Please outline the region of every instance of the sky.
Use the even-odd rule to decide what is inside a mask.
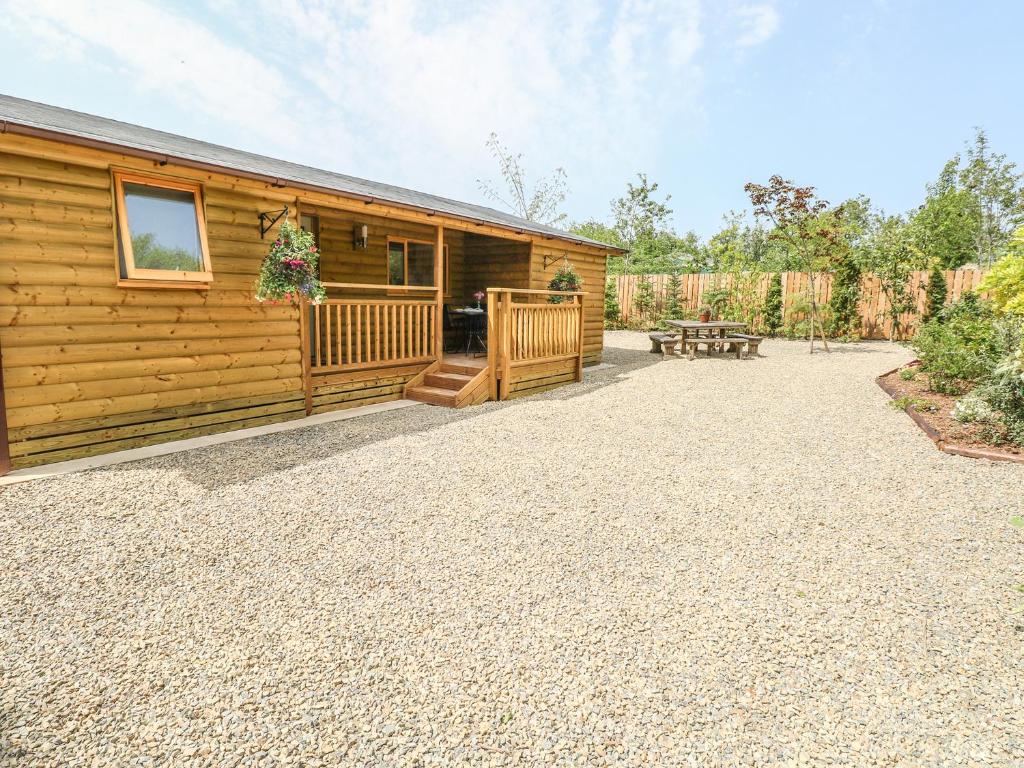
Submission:
[[[674,229],[710,236],[729,210],[750,210],[742,185],[778,173],[835,201],[863,193],[888,213],[916,208],[945,161],[964,147],[977,125],[987,130],[995,150],[1024,166],[1024,102],[1019,87],[1024,0],[605,0],[493,0],[487,3],[434,0],[186,0],[182,1],[0,0],[0,92],[417,190],[489,205],[478,180],[498,180],[497,167],[485,144],[491,132],[521,157],[531,182],[562,166],[570,189],[564,208],[571,220],[610,220],[610,204],[641,171],[670,196]]]

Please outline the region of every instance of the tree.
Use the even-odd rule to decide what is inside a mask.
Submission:
[[[498,202],[520,217],[546,226],[557,226],[565,221],[567,215],[559,211],[568,193],[567,175],[562,167],[556,168],[549,177],[541,178],[531,191],[528,187],[526,173],[521,164],[522,154],[514,154],[499,142],[497,134],[492,132],[486,145],[498,162],[500,172],[506,186],[506,192],[500,192],[490,181],[477,179],[478,186],[486,196]]]
[[[925,312],[922,322],[927,322],[933,319],[939,318],[946,302],[948,293],[945,275],[938,261],[933,259],[926,287],[926,301]]]
[[[925,202],[912,216],[910,222],[912,239],[915,246],[944,269],[955,269],[976,258],[980,215],[978,200],[973,192],[958,185],[958,168],[961,157],[955,156],[944,167],[936,183],[929,185]]]
[[[908,282],[911,272],[923,266],[923,255],[913,246],[910,229],[902,216],[890,216],[880,213],[872,217],[872,229],[869,246],[865,249],[863,266],[876,277],[887,300],[887,313],[891,321],[890,342],[901,336],[901,315],[915,309],[915,299],[908,290]]]
[[[623,271],[629,274],[631,261],[642,255],[659,232],[667,231],[668,218],[672,212],[667,204],[671,196],[666,196],[664,202],[660,202],[652,197],[658,188],[657,182],[649,182],[646,174],[638,173],[639,185],[628,183],[626,195],[612,202],[613,225],[623,245],[629,252],[623,258]]]
[[[830,297],[828,301],[829,319],[829,331],[834,336],[853,336],[860,331],[860,323],[859,304],[861,288],[861,268],[849,247],[838,248],[837,258],[833,262],[833,273]]]
[[[666,286],[666,294],[665,303],[662,314],[662,320],[679,320],[684,319],[683,307],[679,300],[679,296],[682,285],[680,277],[678,273],[672,272],[669,277]]]
[[[613,279],[607,279],[605,284],[604,301],[604,319],[606,328],[616,328],[620,326],[621,322],[621,307],[619,302],[616,281]]]
[[[568,231],[574,234],[611,245],[618,247],[626,247],[622,241],[617,230],[594,219],[590,219],[582,222],[574,222],[569,226]]]
[[[980,265],[989,266],[1003,254],[1015,229],[1024,224],[1024,174],[1018,173],[1015,164],[1007,160],[1005,155],[992,152],[987,135],[980,127],[976,132],[974,142],[967,150],[965,167],[960,171],[960,184],[975,196],[977,203],[976,214],[977,228],[975,233],[977,258]]]
[[[653,310],[655,305],[655,298],[652,283],[645,274],[638,277],[633,303],[634,308],[642,319],[647,319]]]
[[[828,347],[815,288],[815,274],[826,266],[843,235],[842,222],[843,206],[830,207],[828,201],[818,198],[813,187],[799,187],[777,175],[773,175],[766,186],[748,182],[744,188],[751,200],[755,215],[769,220],[774,226],[769,237],[787,243],[802,269],[809,274],[810,353],[814,351],[815,327],[820,333],[820,337],[826,351]]]
[[[776,272],[771,277],[763,308],[763,320],[766,333],[773,336],[778,334],[783,326],[783,298],[781,274]]]
[[[996,309],[1001,312],[1024,315],[1024,228],[1020,228],[1010,244],[1006,255],[994,265],[979,287],[980,290],[988,292]]]

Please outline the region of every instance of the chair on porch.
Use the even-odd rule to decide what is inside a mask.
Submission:
[[[454,316],[450,313],[448,304],[444,304],[442,317],[443,325],[443,338],[445,341],[444,351],[447,353],[452,353],[460,349],[465,343],[467,325],[465,316],[457,315]],[[453,339],[451,343],[447,343],[449,338]]]

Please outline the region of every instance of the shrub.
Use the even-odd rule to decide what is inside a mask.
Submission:
[[[829,335],[839,337],[855,337],[860,331],[860,318],[858,309],[861,287],[861,269],[848,250],[844,249],[842,257],[838,262],[833,277],[831,295],[826,306],[831,318],[826,326]]]
[[[640,321],[647,321],[655,306],[655,298],[652,283],[646,275],[638,276],[635,295],[633,301],[634,308],[640,317]]]
[[[732,297],[731,293],[728,289],[721,287],[717,287],[704,292],[701,297],[701,304],[711,308],[712,314],[712,319],[720,319],[728,307]]]
[[[975,294],[968,292],[959,301],[943,310],[939,315],[923,325],[914,339],[913,344],[924,369],[929,374],[930,389],[950,394],[957,394],[963,391],[966,383],[977,383],[992,372],[1003,351],[994,313],[989,306],[979,300]]]
[[[678,274],[672,273],[667,281],[665,302],[662,314],[662,320],[680,320],[684,318],[683,308],[679,300],[679,295],[682,285],[681,280]]]
[[[781,274],[775,273],[771,278],[763,307],[764,329],[767,335],[778,335],[783,326],[783,299]]]
[[[940,316],[946,304],[948,289],[944,273],[937,261],[930,270],[926,289],[926,301],[924,323]]]
[[[604,315],[605,327],[613,329],[621,327],[621,308],[618,297],[616,281],[613,278],[606,281],[604,297]]]
[[[976,423],[992,424],[998,422],[998,415],[984,399],[975,393],[969,393],[957,401],[952,412],[953,418],[959,422],[967,424]]]
[[[901,380],[905,381],[909,381],[913,380],[916,376],[916,370],[913,368],[904,368],[899,371],[899,376]]]
[[[979,287],[982,290],[989,292],[996,309],[1001,312],[1024,315],[1024,228],[1020,228],[1010,243],[1009,252],[993,266]]]
[[[1000,412],[1000,420],[1006,428],[1007,438],[1017,444],[1024,444],[1024,347],[1020,347],[1016,351],[1002,359],[995,367],[990,378],[977,391],[978,396],[988,405]]]

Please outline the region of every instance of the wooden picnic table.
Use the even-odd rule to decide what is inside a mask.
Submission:
[[[706,336],[724,338],[728,331],[737,331],[745,329],[747,324],[739,321],[728,321],[720,320],[704,322],[692,320],[666,320],[664,324],[679,330],[681,337],[681,344],[685,345],[688,335],[700,337],[705,330]]]

